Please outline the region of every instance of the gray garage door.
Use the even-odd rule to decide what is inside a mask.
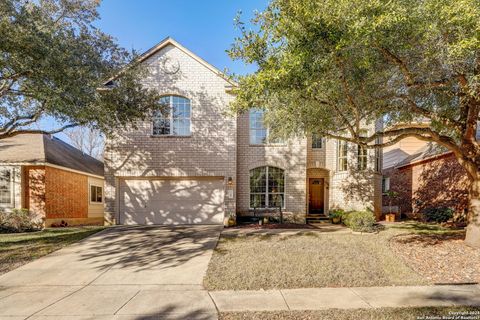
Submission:
[[[224,196],[223,179],[185,179],[181,180],[171,179],[165,179],[131,180],[121,180],[120,187],[120,223],[129,225],[140,224],[222,224],[224,215]]]

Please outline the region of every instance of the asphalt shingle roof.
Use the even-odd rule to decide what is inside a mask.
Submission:
[[[43,164],[47,163],[60,166],[71,169],[100,176],[104,176],[104,163],[86,154],[65,142],[57,138],[42,134],[21,134],[16,136],[0,140],[0,164],[17,163]]]

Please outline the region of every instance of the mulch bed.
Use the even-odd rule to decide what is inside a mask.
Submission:
[[[429,281],[433,283],[480,283],[480,249],[476,249],[465,245],[463,240],[465,236],[463,232],[451,234],[414,234],[398,236],[391,239],[390,246],[397,255],[401,256],[406,264]]]
[[[260,225],[257,223],[251,223],[247,224],[239,224],[234,227],[228,229],[316,229],[316,227],[312,225],[306,224],[300,224],[286,223],[282,224],[278,223],[272,223]]]

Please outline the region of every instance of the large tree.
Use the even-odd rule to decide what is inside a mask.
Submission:
[[[238,23],[241,32],[230,51],[231,56],[257,65],[259,69],[255,73],[238,78],[237,98],[232,106],[237,112],[260,106],[266,109],[266,119],[280,135],[314,133],[362,145],[368,148],[380,148],[410,136],[433,142],[451,151],[467,173],[470,180],[469,224],[466,239],[467,244],[480,247],[480,146],[476,138],[480,107],[480,2],[476,0],[377,0],[367,1],[345,0],[272,0],[265,11],[257,14],[248,28],[242,21]],[[362,136],[361,126],[377,119],[385,119],[385,129],[366,137]]]
[[[144,71],[139,64],[135,64],[135,55],[119,47],[112,37],[104,33],[93,25],[98,16],[96,9],[100,1],[88,0],[0,0],[0,139],[23,133],[54,133],[79,125],[85,125],[107,132],[119,126],[124,126],[145,116],[150,109],[158,106],[158,92],[142,88],[141,81]],[[123,76],[109,87],[102,86],[104,82],[119,73]]]

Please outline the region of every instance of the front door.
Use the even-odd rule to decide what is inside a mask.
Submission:
[[[309,213],[324,213],[324,178],[309,178]]]

